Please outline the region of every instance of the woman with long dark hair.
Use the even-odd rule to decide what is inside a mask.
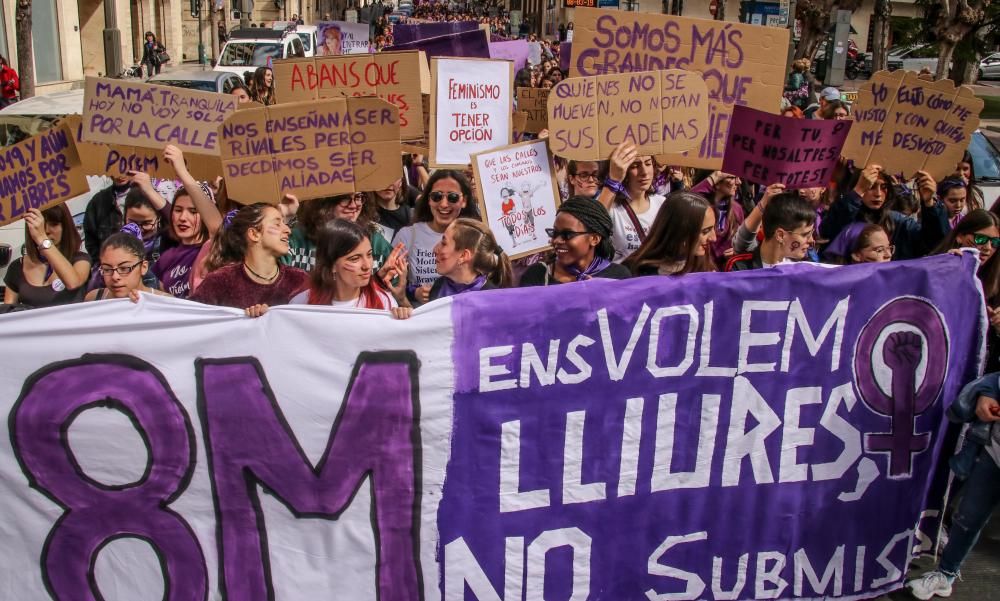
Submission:
[[[375,271],[379,270],[389,257],[392,247],[382,234],[376,222],[377,212],[375,201],[369,193],[359,192],[312,200],[301,204],[298,210],[299,223],[292,231],[289,241],[290,251],[281,259],[284,264],[311,272],[315,262],[315,250],[319,232],[327,222],[338,219],[354,222],[368,232],[373,252]]]
[[[273,105],[276,103],[272,69],[266,66],[262,66],[257,68],[254,72],[249,85],[251,99],[267,106]]]
[[[690,191],[705,196],[711,204],[715,213],[716,225],[716,236],[711,245],[711,257],[720,268],[733,253],[733,240],[745,218],[746,214],[739,200],[739,195],[742,183],[741,179],[734,175],[717,171],[710,174],[697,184],[692,187]]]
[[[636,146],[630,142],[623,142],[612,151],[609,161],[609,171],[598,199],[610,213],[614,225],[612,241],[615,249],[614,261],[620,263],[640,247],[665,200],[663,196],[654,193],[652,188],[656,170],[654,159],[648,155],[638,155]]]
[[[44,210],[30,209],[25,213],[25,254],[11,263],[4,278],[4,304],[38,308],[79,302],[83,299],[90,274],[90,259],[88,254],[80,251],[81,240],[69,209],[62,203]]]
[[[147,79],[156,74],[160,74],[162,62],[160,54],[165,49],[158,41],[154,33],[150,31],[146,31],[144,37],[143,50],[140,64],[146,68],[146,75]]]
[[[613,225],[607,210],[588,196],[575,196],[560,205],[552,228],[547,231],[553,247],[553,259],[536,263],[530,266],[521,277],[519,286],[543,286],[588,280],[593,278],[624,279],[632,275],[622,264],[613,263],[614,249],[611,240]]]
[[[690,192],[676,192],[668,195],[647,236],[640,247],[624,261],[623,265],[636,275],[683,275],[689,273],[715,271],[715,265],[710,254],[710,244],[716,240],[716,226],[715,213],[709,203],[703,196]]]

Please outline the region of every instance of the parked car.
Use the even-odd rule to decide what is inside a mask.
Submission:
[[[987,79],[1000,77],[1000,53],[994,53],[981,59],[978,72],[978,79]]]
[[[149,83],[195,90],[228,94],[239,84],[242,83],[242,77],[233,72],[225,71],[204,70],[199,68],[182,68],[159,74],[148,80]]]
[[[997,200],[1000,195],[1000,152],[993,144],[980,130],[976,130],[971,137],[968,149],[973,161],[973,167],[978,185],[983,193],[985,207],[989,209]]]
[[[936,73],[938,63],[939,49],[937,45],[925,44],[912,45],[890,49],[887,59],[888,71],[903,70],[920,72],[925,67]]]
[[[302,41],[295,33],[282,30],[272,30],[263,28],[235,29],[223,48],[218,61],[214,66],[214,71],[227,71],[242,76],[246,72],[268,64],[268,59],[275,60],[288,58],[305,57],[305,52]]]

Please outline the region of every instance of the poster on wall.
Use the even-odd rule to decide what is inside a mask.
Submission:
[[[501,247],[513,259],[549,250],[551,246],[545,230],[553,227],[560,198],[554,175],[554,166],[545,140],[536,140],[512,145],[473,156],[473,168],[486,222]]]

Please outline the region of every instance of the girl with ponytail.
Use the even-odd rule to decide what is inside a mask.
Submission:
[[[250,317],[262,316],[269,306],[287,304],[293,295],[306,285],[308,277],[303,270],[282,265],[279,259],[289,251],[288,240],[291,229],[286,225],[282,212],[275,206],[263,203],[245,206],[226,215],[220,230],[214,238],[206,264],[209,273],[191,296],[191,300],[214,305],[243,308]]]
[[[85,301],[121,298],[127,297],[136,302],[140,292],[165,296],[170,295],[147,285],[144,280],[150,267],[142,228],[137,223],[127,223],[120,231],[108,237],[101,246],[99,253],[100,262],[97,271],[103,279],[104,286],[93,290],[86,295]]]
[[[437,273],[441,276],[431,286],[429,300],[433,300],[472,291],[502,288],[510,286],[512,279],[510,260],[497,243],[493,235],[481,221],[467,218],[459,218],[447,227],[434,249]]]

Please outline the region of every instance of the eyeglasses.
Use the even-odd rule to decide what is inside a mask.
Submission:
[[[361,193],[357,193],[349,197],[346,197],[339,200],[339,203],[345,205],[356,204],[363,205],[365,200],[365,195]]]
[[[874,254],[893,256],[895,249],[894,245],[889,245],[887,246],[882,246],[874,247],[870,249]]]
[[[460,201],[462,194],[455,192],[450,192],[446,193],[439,191],[430,192],[430,200],[433,202],[441,202],[445,197],[450,204],[456,204]]]
[[[578,236],[591,233],[586,231],[560,230],[558,231],[552,228],[545,228],[546,233],[550,239],[555,240],[560,239],[564,241],[568,241]]]
[[[131,221],[128,223],[133,223],[138,226],[144,231],[151,231],[157,228],[159,224],[159,220],[147,220],[143,221]]]
[[[582,173],[577,173],[574,177],[585,181],[589,180],[598,181],[598,173],[594,172],[580,172]]]
[[[134,270],[144,262],[141,260],[132,265],[125,265],[116,267],[100,266],[99,270],[102,276],[108,277],[117,272],[119,275],[126,276],[130,274]]]
[[[979,246],[983,246],[989,244],[995,249],[1000,247],[1000,237],[992,237],[982,234],[974,234],[973,241],[975,245]]]

